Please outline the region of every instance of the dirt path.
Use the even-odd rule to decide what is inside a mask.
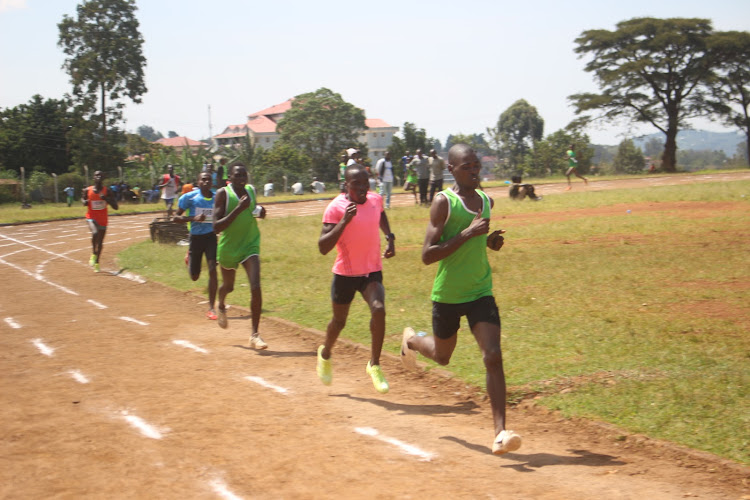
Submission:
[[[364,369],[368,354],[362,347],[345,343],[336,349],[333,386],[322,386],[315,375],[315,349],[323,334],[267,317],[260,327],[271,348],[259,352],[247,348],[248,317],[245,310],[231,309],[228,331],[202,319],[201,299],[159,286],[92,272],[86,264],[90,252],[88,229],[80,220],[0,228],[0,279],[4,285],[0,300],[0,498],[398,498],[629,499],[746,499],[749,469],[707,455],[624,433],[609,426],[562,419],[530,404],[509,410],[510,426],[525,437],[520,451],[497,458],[488,451],[492,436],[489,406],[470,388],[438,375],[404,373],[395,357],[386,356],[382,363],[392,388],[386,396],[375,392]],[[113,217],[105,245],[104,268],[115,269],[111,259],[119,249],[148,237],[147,216]],[[318,201],[298,205],[297,210],[318,210]]]

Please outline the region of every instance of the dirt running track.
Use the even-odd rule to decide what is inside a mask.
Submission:
[[[417,498],[590,499],[747,499],[748,469],[712,456],[649,440],[595,423],[565,420],[532,405],[509,410],[510,427],[525,436],[521,450],[498,458],[489,452],[492,435],[489,407],[474,390],[438,375],[404,373],[395,357],[385,357],[382,362],[392,388],[386,396],[375,392],[365,372],[366,349],[341,343],[335,353],[333,386],[322,386],[315,373],[315,351],[322,333],[265,317],[260,328],[271,348],[261,352],[247,348],[247,311],[231,308],[229,330],[202,319],[201,298],[104,273],[94,274],[86,263],[90,253],[89,232],[82,220],[0,227],[0,422],[0,498]],[[112,217],[106,241],[103,268],[115,270],[113,258],[117,250],[148,237],[148,216]],[[271,218],[289,212],[322,211],[324,202],[269,207]],[[590,190],[632,186],[630,182],[591,183]],[[561,191],[564,185],[546,185],[541,194]],[[407,196],[398,196],[394,205],[411,203]]]

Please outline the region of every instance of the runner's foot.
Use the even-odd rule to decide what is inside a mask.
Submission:
[[[520,448],[522,441],[521,436],[510,430],[502,430],[496,437],[492,446],[492,452],[496,455],[500,455],[514,451]]]
[[[408,340],[412,337],[416,335],[415,331],[410,327],[404,329],[402,337],[401,351],[400,355],[403,366],[409,370],[415,370],[417,366],[416,364],[417,352],[408,347]]]
[[[322,357],[322,352],[325,347],[321,345],[318,349],[317,354],[317,373],[320,379],[324,385],[331,385],[332,381],[332,368],[330,359],[327,360]]]
[[[216,320],[219,318],[213,309],[211,309],[206,312],[206,318],[210,320]]]
[[[366,371],[371,377],[374,386],[376,390],[380,393],[384,394],[389,391],[389,386],[382,372],[380,365],[371,365],[369,361],[366,368]]]
[[[565,189],[565,191],[568,191],[572,189],[572,188],[571,186],[567,186]]]
[[[228,324],[226,313],[226,310],[219,307],[217,311],[218,326],[221,328],[226,329]]]
[[[96,255],[94,254],[92,254],[90,259],[89,262],[89,266],[93,267],[97,262],[96,259]]]
[[[95,273],[99,273],[100,271],[100,267],[98,262],[95,262],[94,265],[94,271]]]
[[[263,340],[258,333],[251,335],[249,339],[249,345],[253,348],[258,350],[262,350],[267,349],[268,345]]]

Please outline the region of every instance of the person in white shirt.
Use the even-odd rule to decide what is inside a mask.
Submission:
[[[390,208],[391,197],[394,180],[393,166],[391,159],[390,152],[386,151],[384,158],[381,158],[376,164],[376,172],[381,183],[380,186],[380,194],[385,200],[385,208],[388,209]]]
[[[315,177],[314,179],[313,177],[313,181],[311,184],[311,188],[313,193],[320,194],[324,192],[325,190],[325,184],[321,182]]]
[[[354,163],[359,163],[359,161],[360,153],[358,149],[354,148],[349,148],[346,152],[349,157],[348,162],[347,160],[346,166],[348,166]]]
[[[304,191],[303,186],[301,182],[297,182],[293,184],[292,183],[291,189],[292,187],[292,193],[295,195],[300,195],[304,194]]]
[[[274,185],[272,180],[268,180],[270,181],[264,185],[264,196],[268,197],[270,196],[274,196]]]

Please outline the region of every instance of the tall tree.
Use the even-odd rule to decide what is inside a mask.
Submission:
[[[290,108],[279,122],[277,127],[282,141],[295,147],[307,155],[312,161],[313,175],[328,181],[334,181],[338,174],[337,165],[341,151],[351,147],[364,146],[358,143],[359,134],[366,129],[364,112],[346,101],[338,94],[326,88],[321,88],[313,92],[302,94],[295,97]]]
[[[67,172],[71,161],[70,127],[73,122],[73,116],[68,103],[64,100],[44,99],[38,94],[33,96],[29,103],[10,108],[0,110],[0,166],[18,172],[22,166],[28,170],[37,166],[49,173],[61,174]]]
[[[488,131],[491,136],[499,135],[501,148],[511,168],[515,168],[523,162],[527,154],[532,151],[535,143],[543,138],[544,122],[536,108],[522,98],[514,103],[500,115],[496,128]]]
[[[436,140],[427,136],[425,129],[419,128],[414,124],[410,122],[405,122],[401,130],[403,137],[405,148],[413,154],[417,149],[421,149],[425,154],[435,147]]]
[[[636,147],[634,143],[631,139],[625,139],[619,144],[617,153],[613,161],[615,173],[639,173],[643,172],[645,165],[645,159],[641,149]]]
[[[136,103],[141,103],[141,96],[147,92],[144,79],[144,68],[146,60],[142,53],[143,39],[139,30],[139,23],[135,15],[137,8],[134,0],[86,0],[77,6],[77,14],[75,18],[64,15],[62,21],[58,24],[59,34],[58,44],[67,56],[63,66],[68,71],[73,87],[73,95],[81,112],[90,118],[98,118],[101,124],[100,139],[106,144],[109,129],[121,119],[124,104],[120,101],[124,96]],[[96,102],[100,104],[98,117],[96,111]]]
[[[156,131],[152,126],[142,125],[137,128],[136,133],[140,136],[148,141],[154,142],[159,139],[163,138],[163,136],[160,132]]]
[[[723,119],[727,125],[737,127],[745,133],[746,137],[747,155],[750,156],[750,117],[748,110],[750,103],[750,32],[732,32],[720,32],[711,37],[710,44],[712,54],[719,63],[718,75],[712,86],[713,93],[717,99],[716,111]]]
[[[706,43],[713,32],[710,20],[675,18],[666,19],[646,18],[634,18],[617,24],[617,30],[586,30],[576,40],[576,54],[592,56],[584,70],[593,73],[601,93],[582,93],[568,96],[578,114],[593,111],[601,112],[600,118],[607,120],[627,119],[635,122],[649,123],[666,135],[662,166],[667,173],[676,171],[677,132],[686,126],[689,119],[710,112],[705,84],[712,79],[714,66]]]

